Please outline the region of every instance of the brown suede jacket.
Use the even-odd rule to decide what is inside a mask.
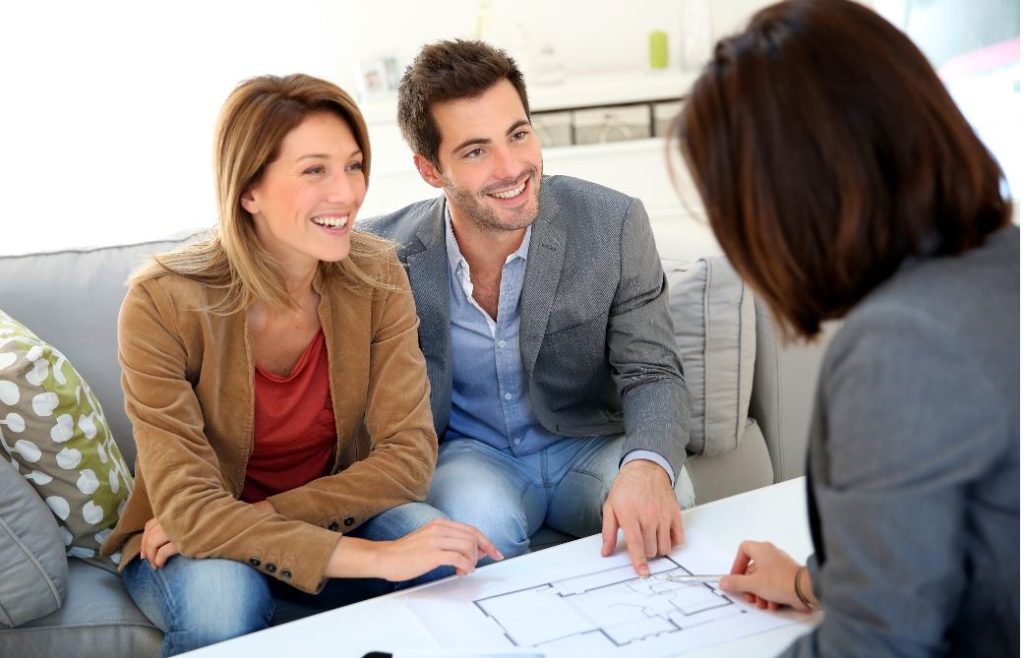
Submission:
[[[121,549],[121,570],[139,554],[143,527],[154,515],[182,554],[194,558],[224,558],[244,562],[305,592],[317,592],[323,587],[325,566],[341,535],[388,508],[425,498],[436,459],[437,443],[429,405],[429,389],[424,360],[417,341],[418,320],[406,274],[392,253],[386,257],[362,258],[360,265],[397,288],[358,295],[339,277],[318,275],[313,285],[321,297],[319,314],[326,341],[338,442],[332,474],[270,498],[278,514],[268,515],[239,500],[248,460],[253,448],[254,364],[244,311],[226,317],[196,310],[215,301],[215,289],[174,274],[144,281],[129,291],[119,315],[119,355],[126,406],[138,448],[135,487],[111,536],[102,547],[105,555]]]

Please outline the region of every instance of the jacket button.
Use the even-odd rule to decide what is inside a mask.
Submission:
[[[349,516],[344,519],[344,525],[347,527],[353,525],[353,524],[355,520],[353,517]]]
[[[328,525],[327,529],[331,531],[337,531],[341,528],[336,520]]]
[[[275,573],[277,569],[276,565],[273,563],[267,563],[265,566],[265,570],[269,573]]]
[[[259,559],[255,558],[250,558],[248,563],[254,567],[259,567],[261,563]]]
[[[291,580],[292,574],[289,570],[284,570],[281,575],[283,579],[287,580]]]

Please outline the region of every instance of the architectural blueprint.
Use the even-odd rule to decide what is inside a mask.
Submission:
[[[414,591],[406,595],[407,604],[442,645],[454,648],[535,650],[549,656],[671,656],[785,625],[789,619],[759,610],[718,590],[716,583],[675,582],[672,575],[724,573],[731,564],[731,556],[722,554],[690,531],[685,544],[669,556],[650,561],[651,577],[638,578],[623,551],[607,558],[600,557],[598,540],[591,538],[490,567],[471,577],[438,585],[419,595]]]

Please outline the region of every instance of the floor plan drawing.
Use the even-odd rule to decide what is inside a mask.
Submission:
[[[674,576],[723,573],[731,566],[731,556],[704,541],[696,531],[690,531],[685,544],[668,556],[649,561],[651,576],[639,578],[624,551],[602,559],[599,536],[490,566],[471,576],[436,584],[420,594],[414,590],[404,595],[408,607],[442,647],[497,651],[535,651],[549,658],[567,656],[630,658],[674,656],[793,623],[787,616],[765,612],[719,590],[716,582],[673,581]]]
[[[589,646],[598,643],[620,647],[655,636],[675,633],[729,616],[746,614],[746,610],[717,590],[712,584],[676,582],[670,579],[674,575],[692,575],[689,571],[671,558],[663,558],[650,562],[651,577],[637,577],[630,564],[484,598],[473,601],[479,610],[498,625],[514,646],[542,648],[546,645],[578,641],[582,635],[592,635],[584,640]],[[538,623],[539,619],[553,620],[550,624]]]

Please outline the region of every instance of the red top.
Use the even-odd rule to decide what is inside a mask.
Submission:
[[[301,356],[289,376],[280,378],[256,365],[254,378],[255,398],[254,441],[253,452],[247,464],[245,481],[241,498],[247,502],[258,502],[270,496],[299,487],[328,474],[332,464],[337,438],[329,384],[328,362],[324,335],[322,329],[313,339]]]

